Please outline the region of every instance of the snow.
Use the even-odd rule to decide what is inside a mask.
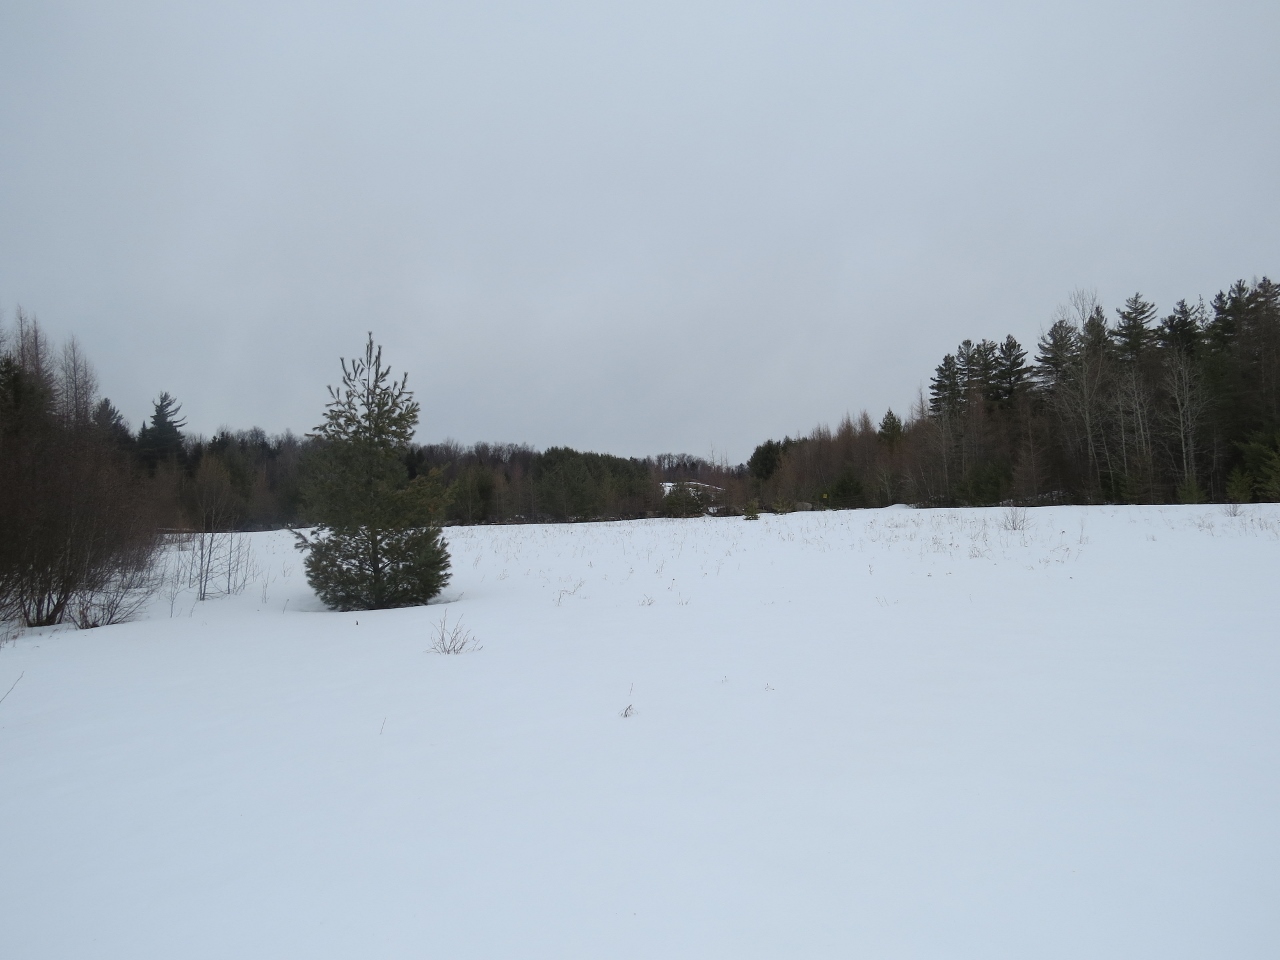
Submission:
[[[664,496],[668,495],[678,486],[682,484],[687,488],[714,494],[723,492],[723,488],[700,482],[690,481],[684,481],[680,482],[660,482],[660,486],[663,492]]]
[[[1272,957],[1280,955],[1280,651],[1274,590],[1280,568],[1280,506],[1250,506],[1239,517],[1205,506],[1028,510],[1029,530],[1007,530],[1009,510],[865,511],[569,525],[449,528],[455,576],[440,605],[382,612],[325,613],[309,590],[287,534],[252,535],[258,577],[241,595],[208,601],[158,598],[143,621],[91,631],[31,630],[1,650],[0,717],[0,958],[638,957]],[[484,647],[455,657],[430,653],[432,630],[446,612]]]

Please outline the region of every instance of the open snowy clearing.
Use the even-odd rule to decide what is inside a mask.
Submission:
[[[378,613],[325,613],[309,590],[287,534],[252,535],[256,577],[239,596],[196,603],[190,593],[156,600],[143,621],[92,631],[30,631],[0,650],[0,802],[0,956],[8,958],[629,957],[1274,957],[1280,955],[1280,661],[1280,507],[1255,506],[1232,518],[1221,507],[1056,508],[1027,511],[1028,530],[1011,530],[1007,510],[861,511],[771,517],[449,529],[454,577],[440,604]],[[451,657],[430,652],[433,630],[445,615],[472,632],[482,649]]]

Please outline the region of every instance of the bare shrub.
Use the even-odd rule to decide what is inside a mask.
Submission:
[[[1030,529],[1031,524],[1027,508],[1022,506],[1010,505],[1005,510],[1000,519],[1000,525],[1003,530],[1013,532],[1024,532]]]
[[[249,540],[245,535],[234,531],[202,531],[191,536],[191,558],[188,575],[188,585],[196,590],[197,600],[202,601],[209,599],[241,594],[251,579],[256,579],[259,572]]]
[[[53,625],[69,618],[92,626],[121,621],[137,610],[152,588],[151,571],[158,542],[153,506],[118,455],[89,438],[73,445],[64,436],[52,435],[12,438],[5,444],[0,471],[0,581],[0,603],[8,614],[31,626]]]
[[[446,655],[454,655],[469,652],[475,652],[483,649],[471,632],[463,627],[461,616],[452,628],[447,625],[448,615],[446,611],[440,623],[436,625],[432,640],[431,650],[436,653]]]
[[[138,545],[131,551],[124,552],[116,558],[114,570],[109,573],[96,590],[79,593],[72,606],[72,618],[79,628],[84,629],[126,622],[133,619],[157,590],[163,578],[163,570],[157,570],[156,551],[153,546]]]
[[[55,368],[50,348],[34,320],[19,312],[12,347],[0,354],[0,617],[31,626],[47,626],[70,620],[88,626],[117,622],[134,614],[154,586],[151,572],[158,544],[155,499],[105,429],[91,419],[96,386],[91,367],[73,342],[64,353],[60,370]]]
[[[174,616],[177,599],[190,582],[191,559],[189,555],[187,534],[175,534],[170,537],[168,549],[160,579],[160,591],[163,598],[168,601],[170,618]]]

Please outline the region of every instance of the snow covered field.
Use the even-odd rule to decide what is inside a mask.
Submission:
[[[373,613],[324,613],[307,587],[287,534],[252,536],[258,575],[238,597],[158,599],[141,622],[91,631],[31,631],[0,652],[0,718],[0,958],[692,957],[1147,958],[1280,957],[1280,507],[1254,506],[1231,518],[1219,507],[1057,508],[1028,511],[1029,530],[1008,530],[1007,510],[863,511],[768,517],[450,529],[454,579],[439,605]],[[472,631],[484,649],[452,657],[429,652],[433,628],[446,614]]]

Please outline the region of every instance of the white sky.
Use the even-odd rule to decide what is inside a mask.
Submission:
[[[33,311],[53,335],[77,334],[97,366],[104,389],[137,427],[161,389],[177,394],[192,429],[314,427],[339,363],[372,329],[395,369],[407,369],[425,409],[419,439],[508,440],[637,454],[678,450],[743,460],[756,443],[865,409],[904,411],[941,356],[962,339],[1015,333],[1028,347],[1073,286],[1095,287],[1110,308],[1140,289],[1163,308],[1261,274],[1280,275],[1279,3],[877,4],[651,2],[406,4],[5,3],[0,9],[0,307]]]

